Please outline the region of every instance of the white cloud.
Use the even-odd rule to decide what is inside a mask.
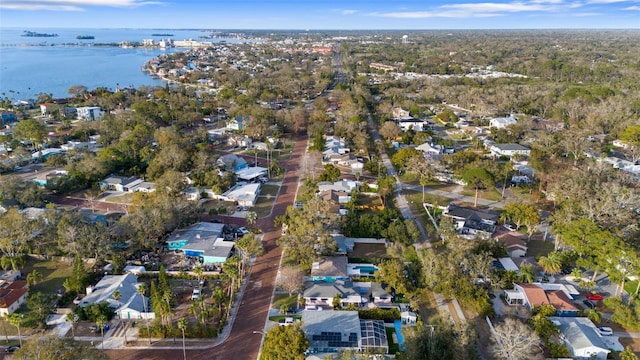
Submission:
[[[350,15],[354,14],[358,12],[357,10],[345,9],[346,10],[341,10],[341,14],[344,15]]]
[[[640,6],[629,6],[631,7],[624,8],[624,10],[633,11],[640,11]]]
[[[65,11],[82,11],[87,7],[99,6],[112,7],[119,7],[130,8],[148,5],[158,5],[162,2],[138,0],[3,0],[0,4],[0,8],[12,10],[42,10]]]
[[[587,3],[590,4],[610,4],[617,3],[626,2],[629,0],[588,0]]]
[[[503,2],[460,3],[454,4],[449,4],[422,11],[405,11],[381,13],[379,12],[367,14],[373,16],[393,18],[434,18],[438,17],[449,18],[464,18],[483,17],[506,16],[513,13],[542,12],[548,13],[583,7],[585,4],[579,1],[568,2],[564,0],[515,0],[517,1]],[[629,1],[627,0],[588,0],[591,1]]]

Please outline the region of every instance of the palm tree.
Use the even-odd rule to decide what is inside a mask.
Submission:
[[[96,320],[96,325],[100,328],[102,340],[102,348],[104,351],[104,328],[107,322],[107,317],[103,314],[102,313]]]
[[[201,279],[203,274],[203,268],[200,266],[196,266],[193,271],[197,278],[197,279],[199,283]]]
[[[22,339],[21,335],[20,326],[22,323],[23,319],[23,315],[21,314],[13,313],[9,318],[11,325],[16,326],[18,331],[18,335],[21,348],[22,346]]]
[[[601,313],[596,309],[589,309],[585,310],[585,314],[586,314],[588,319],[592,321],[594,323],[600,323],[602,320],[602,313]]]
[[[249,225],[253,225],[256,222],[257,218],[257,213],[253,211],[248,211],[246,214],[246,219]]]
[[[540,257],[538,261],[539,264],[547,274],[557,274],[561,272],[562,268],[562,260],[556,251],[549,254],[550,255]]]
[[[178,327],[181,331],[182,332],[183,344],[183,356],[184,360],[186,360],[187,359],[186,354],[185,332],[185,331],[187,327],[187,322],[185,318],[180,318],[178,321]]]
[[[27,284],[27,286],[35,285],[40,281],[42,280],[42,274],[38,272],[38,271],[34,269],[31,273],[28,274],[26,278]]]
[[[145,284],[140,284],[137,289],[138,293],[142,296],[143,304],[143,310],[146,314],[147,312],[147,308],[145,295],[147,290],[147,288]],[[145,316],[147,321],[146,321],[148,336],[149,341],[149,345],[151,345],[151,338],[150,331],[148,314],[146,315]]]
[[[533,266],[530,264],[523,264],[520,268],[520,274],[521,280],[527,283],[532,283],[534,279],[534,275]]]
[[[78,317],[74,312],[70,312],[66,314],[65,321],[71,323],[71,327],[72,333],[73,338],[75,339],[75,323],[77,322],[78,318]]]

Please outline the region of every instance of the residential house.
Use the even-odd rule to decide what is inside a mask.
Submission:
[[[353,285],[352,281],[336,281],[332,282],[316,282],[304,290],[303,296],[305,300],[305,306],[308,308],[333,309],[333,301],[337,294],[341,296],[340,302],[344,308],[345,307],[351,304],[358,306],[358,307],[368,302],[368,298],[363,298],[357,289]]]
[[[0,283],[0,316],[8,316],[12,314],[24,304],[28,295],[28,287],[26,281],[22,280],[2,280]]]
[[[328,210],[329,212],[343,216],[347,214],[348,210],[343,207],[343,206],[351,201],[351,197],[349,193],[342,191],[328,190],[318,194],[318,196],[330,204]]]
[[[240,115],[228,120],[227,123],[227,128],[231,130],[242,131],[246,125],[246,124],[250,119],[251,118],[247,115]]]
[[[0,113],[0,125],[5,126],[3,125],[7,125],[10,123],[14,123],[18,122],[18,119],[15,113],[7,112],[4,112]]]
[[[553,287],[545,289],[546,284],[536,283],[531,284],[525,283],[514,283],[514,290],[505,290],[505,301],[510,305],[514,305],[518,304],[526,306],[530,310],[537,306],[546,305],[552,305],[556,310],[556,316],[577,316],[578,307],[571,301],[573,297],[570,294],[571,290],[565,286],[564,288],[558,284],[553,284]]]
[[[499,217],[499,213],[493,210],[487,209],[482,209],[460,206],[450,203],[443,213],[443,215],[452,218],[455,223],[455,227],[459,234],[468,238],[472,238],[477,235],[484,238],[489,238],[495,231],[496,223]]]
[[[115,176],[113,175],[106,178],[99,182],[99,186],[102,191],[112,191],[129,192],[133,192],[135,187],[143,183],[143,180],[136,177],[129,177]]]
[[[109,307],[113,309],[118,317],[122,319],[153,319],[155,315],[150,309],[149,299],[138,292],[138,287],[140,284],[136,275],[129,273],[122,275],[106,275],[94,286],[87,287],[87,295],[81,299],[78,305],[83,307],[94,304],[107,303]],[[118,300],[113,296],[117,290],[119,293]]]
[[[410,116],[407,117],[393,118],[393,120],[398,126],[402,131],[407,131],[412,130],[418,132],[424,131],[429,127],[429,123],[423,120],[414,118]]]
[[[494,127],[498,129],[501,129],[506,127],[510,125],[516,124],[518,120],[514,117],[512,116],[508,116],[510,117],[504,117],[494,118],[490,119],[489,124],[490,127]]]
[[[528,147],[518,144],[494,144],[490,147],[490,151],[493,156],[505,156],[512,157],[517,155],[529,157],[531,151]]]
[[[331,190],[341,192],[343,191],[349,193],[353,190],[359,188],[361,183],[357,181],[343,179],[332,183],[330,182],[319,182],[318,184],[319,192],[322,193],[326,191]]]
[[[256,179],[267,175],[267,168],[256,166],[252,167],[246,167],[235,171],[236,178],[240,181],[253,181]]]
[[[30,180],[41,186],[46,186],[50,182],[60,178],[64,176],[68,175],[68,172],[62,168],[48,168],[50,169],[45,169],[38,171],[26,174],[23,177],[24,180]]]
[[[518,257],[525,257],[528,250],[527,242],[516,232],[508,232],[495,237],[495,240],[501,242],[506,246],[508,254],[511,258]]]
[[[328,256],[326,257],[321,257],[319,261],[312,264],[311,272],[311,276],[314,282],[321,281],[332,283],[339,280],[348,280],[347,271],[347,267],[348,261],[346,256]]]
[[[243,169],[249,166],[248,165],[245,159],[234,154],[229,154],[218,157],[217,164],[225,167],[225,169],[231,170],[235,172]]]
[[[168,237],[167,242],[168,250],[181,250],[186,257],[193,257],[197,258],[204,264],[209,264],[224,263],[233,251],[234,243],[230,241],[224,241],[222,235],[224,224],[200,222],[185,229],[176,230]]]
[[[227,144],[231,146],[245,147],[249,147],[252,143],[252,139],[244,135],[235,134],[230,136],[229,136],[227,140]],[[255,146],[255,142],[254,145],[252,146]]]
[[[432,143],[425,143],[416,147],[416,150],[419,150],[423,152],[425,157],[436,159],[440,157],[444,154],[445,148],[443,145],[435,145]]]
[[[395,118],[409,117],[410,116],[410,112],[407,110],[405,110],[400,107],[394,107],[392,110],[392,117]]]
[[[310,353],[334,353],[346,350],[353,350],[359,352],[370,351],[388,353],[388,342],[384,322],[380,320],[360,320],[357,311],[313,311],[305,310],[302,314],[303,329],[306,337],[310,341],[308,351]]]
[[[50,156],[63,154],[67,152],[66,151],[60,148],[45,148],[47,149],[42,149],[36,152],[34,152],[31,156],[33,161],[34,160],[39,160],[44,161],[50,157]]]
[[[91,121],[101,120],[105,117],[105,113],[100,107],[90,106],[85,107],[76,107],[77,114],[76,116],[78,120]]]
[[[347,254],[352,252],[354,248],[355,244],[354,238],[348,238],[342,235],[338,234],[332,234],[332,238],[333,237],[338,249],[336,253],[342,255],[347,255]]]
[[[222,200],[236,202],[238,205],[251,207],[255,206],[255,204],[259,195],[262,183],[256,182],[258,183],[241,183],[237,184],[230,189],[226,192],[217,197]]]
[[[381,284],[372,281],[371,286],[371,301],[374,305],[379,306],[391,305],[393,302],[393,296],[386,291],[382,288]]]
[[[594,359],[603,360],[607,359],[610,351],[607,345],[603,340],[598,331],[596,326],[592,321],[585,317],[568,318],[560,317],[548,317],[560,330],[560,338],[568,348],[573,359]]]
[[[60,110],[61,106],[60,104],[48,103],[42,103],[44,104],[40,104],[41,115],[43,116],[50,115],[56,110]]]
[[[417,325],[417,317],[416,313],[408,311],[405,311],[401,312],[401,323],[404,325],[408,325],[413,326]]]

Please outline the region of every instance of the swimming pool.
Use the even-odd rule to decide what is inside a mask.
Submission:
[[[400,349],[400,350],[404,350],[404,337],[402,333],[402,324],[401,320],[395,320],[394,323],[395,330],[397,339]]]
[[[358,270],[362,273],[365,273],[372,274],[378,270],[379,269],[375,266],[371,265],[357,265],[353,267],[354,270]]]

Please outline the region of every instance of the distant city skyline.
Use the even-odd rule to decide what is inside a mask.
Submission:
[[[460,0],[367,0],[342,1],[332,0],[315,1],[299,0],[245,0],[231,1],[197,0],[0,0],[0,27],[39,28],[166,28],[247,29],[371,30],[436,29],[640,29],[640,0]]]

